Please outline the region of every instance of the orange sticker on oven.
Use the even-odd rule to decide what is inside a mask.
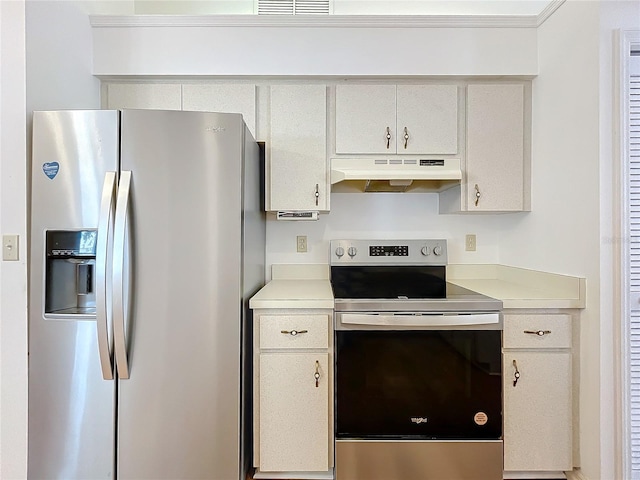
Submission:
[[[474,420],[476,424],[481,426],[486,424],[488,420],[487,414],[483,412],[479,412],[475,414],[474,419]]]

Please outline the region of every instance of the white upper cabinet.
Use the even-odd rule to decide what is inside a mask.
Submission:
[[[240,113],[252,134],[257,141],[256,116],[256,84],[231,84],[213,83],[191,84],[167,83],[107,83],[103,89],[104,97],[103,107],[110,109],[146,109],[200,111],[234,113]]]
[[[458,87],[454,85],[336,85],[336,154],[456,154],[458,150]]]
[[[270,139],[267,145],[269,149],[268,188],[268,211],[301,210],[329,211],[329,196],[330,186],[327,166],[326,115],[326,85],[272,85],[270,89]]]
[[[181,96],[181,85],[177,83],[107,83],[103,90],[104,97],[103,102],[103,107],[109,109],[147,109],[170,110],[181,110],[182,101]]]
[[[189,111],[201,111],[234,113],[238,113],[242,114],[244,120],[255,139],[259,140],[257,136],[256,121],[256,86],[253,84],[222,84],[214,83],[212,84],[186,84],[182,85],[182,109]]]
[[[468,85],[467,92],[467,149],[466,162],[467,188],[466,192],[469,211],[525,211],[524,198],[525,158],[524,131],[524,86],[520,84],[503,84],[485,85]]]
[[[397,153],[418,154],[456,154],[458,150],[458,87],[454,85],[397,85],[397,92]]]
[[[396,134],[395,130],[396,118],[396,85],[350,85],[346,86],[338,85],[336,89],[336,153],[368,154],[373,153],[396,153]]]
[[[473,212],[483,213],[490,212],[500,213],[526,211],[530,208],[530,87],[526,82],[516,83],[469,84],[466,89],[466,116],[465,153],[462,157],[464,174],[461,184],[440,193],[439,207],[440,213]]]

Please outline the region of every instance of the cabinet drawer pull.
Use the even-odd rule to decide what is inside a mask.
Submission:
[[[315,363],[315,372],[314,376],[315,380],[315,385],[317,389],[319,386],[319,380],[321,376],[319,371],[320,365],[319,366],[319,361],[316,360]]]
[[[308,333],[308,330],[293,330],[289,331],[285,330],[281,330],[281,333],[284,334],[288,334],[292,336],[296,336],[299,334]]]
[[[535,331],[531,330],[526,330],[522,333],[529,334],[531,334],[539,336],[544,336],[552,333],[551,332],[550,330],[539,330]]]
[[[319,184],[316,184],[315,187],[315,205],[318,206],[319,202]]]
[[[407,147],[409,136],[408,131],[406,125],[404,128],[404,149],[407,149]]]
[[[519,372],[516,360],[514,359],[512,362],[512,364],[515,370],[514,374],[513,387],[516,387],[516,385],[520,377],[520,372]]]
[[[481,195],[478,184],[475,184],[475,206],[479,206],[478,205]]]
[[[390,127],[386,127],[386,137],[387,141],[386,148],[389,149],[390,147],[390,142],[391,136]]]

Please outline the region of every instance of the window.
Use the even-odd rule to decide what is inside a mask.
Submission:
[[[640,32],[623,32],[622,37],[621,72],[622,96],[621,106],[622,158],[623,163],[622,180],[624,194],[622,242],[622,261],[623,309],[621,337],[623,347],[622,388],[624,395],[624,412],[622,422],[624,451],[623,451],[625,478],[640,479]]]

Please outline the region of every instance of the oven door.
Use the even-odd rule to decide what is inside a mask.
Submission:
[[[372,318],[372,326],[338,321],[336,328],[336,439],[497,440],[502,438],[501,324],[429,327],[414,319],[411,325],[392,327]]]

